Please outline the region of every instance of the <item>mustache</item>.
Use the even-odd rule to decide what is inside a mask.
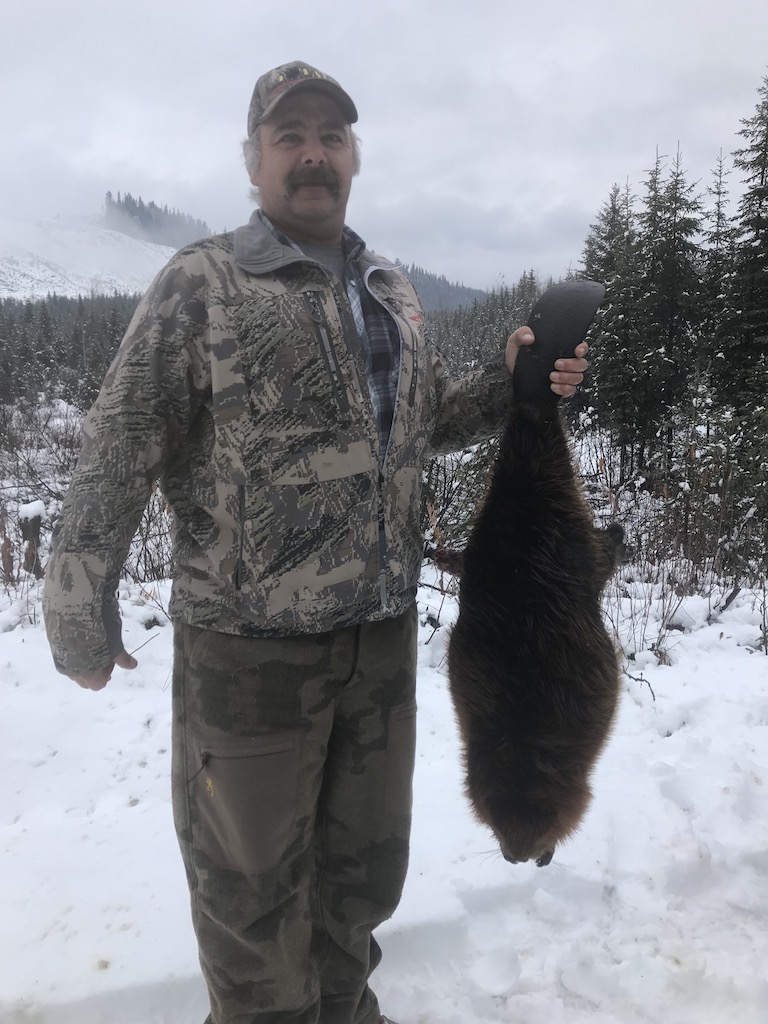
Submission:
[[[307,167],[289,173],[285,178],[286,193],[289,198],[302,186],[327,187],[335,197],[340,194],[340,182],[338,176],[332,169],[325,167]]]

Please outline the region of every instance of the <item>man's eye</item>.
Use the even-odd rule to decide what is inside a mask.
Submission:
[[[299,135],[295,132],[288,132],[281,135],[277,141],[282,142],[294,143],[299,140]]]
[[[323,140],[328,143],[335,144],[341,144],[345,141],[343,136],[338,133],[328,133],[323,136]]]

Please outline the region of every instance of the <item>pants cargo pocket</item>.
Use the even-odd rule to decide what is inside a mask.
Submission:
[[[299,731],[274,735],[241,738],[219,736],[208,741],[201,739],[197,745],[199,772],[190,780],[191,798],[197,810],[197,845],[217,866],[249,874],[264,872],[278,863],[290,843],[295,819],[299,760]]]
[[[387,769],[385,813],[391,815],[410,815],[412,804],[412,784],[415,762],[417,705],[414,699],[391,708],[389,714],[387,748]]]

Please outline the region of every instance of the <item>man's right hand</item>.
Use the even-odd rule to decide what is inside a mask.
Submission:
[[[96,691],[104,688],[110,679],[115,666],[129,670],[135,669],[138,661],[123,649],[116,657],[114,661],[101,670],[79,674],[73,674],[69,676],[82,688]]]

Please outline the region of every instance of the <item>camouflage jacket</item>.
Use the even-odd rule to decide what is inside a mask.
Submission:
[[[201,627],[247,635],[286,635],[327,630],[400,613],[413,601],[423,550],[420,520],[422,466],[430,455],[458,449],[497,432],[512,391],[503,360],[451,382],[439,354],[424,343],[422,310],[411,284],[395,266],[366,250],[361,257],[362,278],[370,292],[395,318],[402,340],[397,404],[387,451],[381,454],[355,326],[344,290],[323,267],[277,241],[255,216],[246,227],[193,244],[176,254],[144,295],[84,425],[82,450],[55,530],[44,593],[45,621],[57,668],[72,673],[98,669],[111,662],[122,646],[116,590],[128,549],[155,480],[173,511],[175,567],[170,615]]]

